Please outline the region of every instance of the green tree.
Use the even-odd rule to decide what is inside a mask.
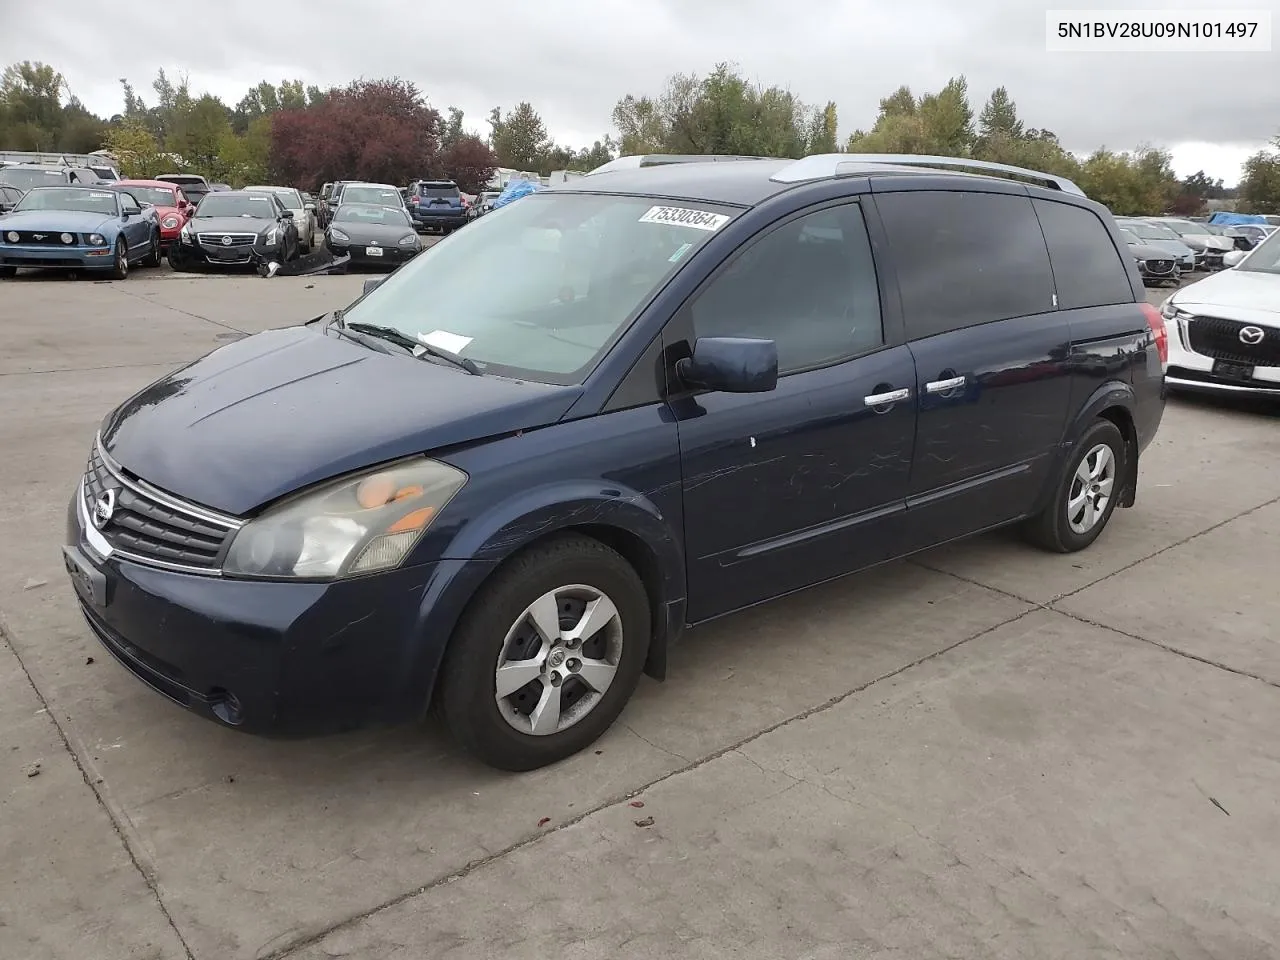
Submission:
[[[512,110],[504,114],[496,107],[491,114],[491,145],[499,166],[522,170],[536,170],[549,145],[549,140],[544,122],[529,102],[521,102]]]
[[[972,155],[975,139],[972,111],[968,102],[967,80],[963,76],[951,79],[939,92],[915,98],[908,87],[903,86],[881,101],[879,115],[869,132],[855,131],[848,141],[849,152],[932,154],[962,157]]]
[[[443,122],[440,140],[442,149],[447,150],[453,147],[466,133],[464,129],[464,113],[460,108],[450,106],[448,110],[448,118]]]
[[[61,96],[65,83],[62,75],[52,67],[40,62],[25,61],[7,66],[0,76],[0,132],[4,137],[5,144],[24,150],[59,150],[63,122]]]
[[[1251,213],[1280,214],[1280,136],[1271,141],[1276,150],[1263,150],[1250,157],[1244,164],[1243,176],[1239,188],[1240,209]]]
[[[1003,85],[992,91],[978,118],[978,143],[983,144],[998,139],[1022,139],[1024,135],[1023,125],[1017,114],[1016,105]]]
[[[141,116],[124,118],[110,129],[106,136],[106,148],[119,160],[122,174],[132,178],[149,178],[163,171],[158,168],[168,165],[162,158],[159,144]]]
[[[201,172],[216,179],[232,175],[220,158],[229,141],[226,136],[232,132],[229,109],[213,95],[206,94],[191,102],[186,109],[176,112],[172,120],[170,133],[164,143],[165,150],[180,156],[184,165],[191,170]]]
[[[806,148],[807,154],[830,154],[838,151],[838,117],[836,103],[828,102],[824,108],[814,113],[808,132]]]

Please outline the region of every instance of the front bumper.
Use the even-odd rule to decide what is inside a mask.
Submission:
[[[269,244],[260,241],[251,245],[225,247],[194,242],[190,243],[179,243],[177,247],[183,258],[212,265],[241,265],[281,259],[283,254],[283,245],[279,241]]]
[[[1169,364],[1165,379],[1168,387],[1175,390],[1239,395],[1280,396],[1280,369],[1271,353],[1250,356],[1251,347],[1234,344],[1229,337],[1220,332],[1213,338],[1193,330],[1192,324],[1235,325],[1226,331],[1229,335],[1239,323],[1202,317],[1188,320],[1181,318],[1166,321],[1169,332]]]
[[[361,244],[345,245],[326,239],[326,247],[335,257],[350,256],[352,264],[374,266],[378,265],[395,266],[411,260],[422,251],[420,247],[409,248],[384,246],[374,248],[382,251],[381,255],[368,253],[371,248]]]
[[[113,250],[108,246],[92,248],[80,246],[28,244],[12,244],[0,242],[0,266],[45,269],[112,269],[114,265]]]
[[[68,510],[64,559],[82,614],[102,645],[135,676],[173,702],[218,723],[255,734],[308,735],[349,729],[368,723],[399,723],[422,715],[446,641],[468,597],[492,567],[475,561],[441,561],[333,583],[251,581],[175,572],[119,558],[87,520],[79,487]]]

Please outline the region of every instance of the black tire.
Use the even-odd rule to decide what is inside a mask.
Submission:
[[[647,655],[651,631],[650,605],[643,583],[628,561],[604,544],[584,536],[566,535],[538,544],[508,561],[477,593],[449,643],[442,669],[434,706],[458,742],[481,761],[504,771],[527,771],[551,764],[581,751],[601,736],[621,713],[639,681]],[[533,602],[546,593],[573,584],[583,584],[608,596],[614,603],[622,629],[622,644],[614,677],[594,707],[579,720],[561,731],[541,736],[516,730],[503,716],[496,698],[495,671],[505,638]]]
[[[111,280],[126,280],[129,274],[128,251],[128,245],[122,237],[117,239],[113,254],[114,260],[112,270],[107,274]]]
[[[160,267],[162,263],[161,241],[159,231],[157,230],[152,232],[150,250],[146,257],[141,261],[141,266],[150,267]]]
[[[0,266],[0,279],[7,279],[15,277],[17,273],[17,268],[12,266]]]
[[[1085,549],[1099,537],[1113,514],[1127,477],[1126,446],[1123,435],[1113,422],[1100,418],[1091,425],[1080,438],[1056,485],[1051,500],[1042,512],[1024,523],[1022,532],[1030,542],[1050,552],[1069,553]],[[1111,493],[1101,511],[1090,527],[1083,532],[1073,529],[1068,517],[1068,503],[1073,494],[1082,492],[1076,489],[1076,474],[1082,463],[1104,444],[1109,449],[1113,467]]]

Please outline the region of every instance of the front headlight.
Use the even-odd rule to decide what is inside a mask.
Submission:
[[[277,242],[279,235],[279,230],[278,226],[272,226],[264,235],[264,243],[268,245],[274,244]]]
[[[88,244],[92,246],[100,246],[105,244],[105,238],[100,234],[95,233],[89,235],[87,238]]]
[[[330,227],[330,235],[332,239],[342,242],[350,242],[350,237],[345,232],[335,227]]]
[[[398,245],[406,247],[416,246],[418,243],[418,237],[414,234],[405,237],[398,241]]]
[[[166,215],[161,222],[162,226],[166,229],[172,229],[178,226],[179,222],[179,218],[172,214],[170,215]]]
[[[442,462],[421,458],[330,483],[287,500],[246,524],[236,535],[223,566],[229,576],[311,579],[332,579],[370,573],[397,567],[420,539],[435,518],[468,479],[465,473]]]
[[[180,233],[180,240],[185,243],[192,243],[192,232],[190,223],[186,223],[183,227]]]
[[[1173,297],[1171,296],[1164,301],[1161,306],[1161,315],[1167,320],[1182,319],[1184,320],[1191,319],[1193,315],[1177,307],[1173,302]]]

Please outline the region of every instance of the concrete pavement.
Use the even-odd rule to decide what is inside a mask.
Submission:
[[[192,958],[611,957],[1095,957],[1266,958],[1280,951],[1280,803],[1278,591],[1280,516],[1276,411],[1248,405],[1175,400],[1145,461],[1139,498],[1084,555],[1046,556],[1005,535],[989,536],[801,594],[694,632],[674,655],[668,683],[645,682],[619,725],[588,753],[532,775],[501,775],[463,758],[436,728],[372,731],[298,744],[253,740],[189,716],[143,687],[101,651],[77,615],[58,555],[65,505],[104,412],[158,375],[244,333],[298,322],[355,299],[364,277],[199,278],[142,270],[121,284],[31,278],[0,287],[0,462],[0,675],[0,958]]]

